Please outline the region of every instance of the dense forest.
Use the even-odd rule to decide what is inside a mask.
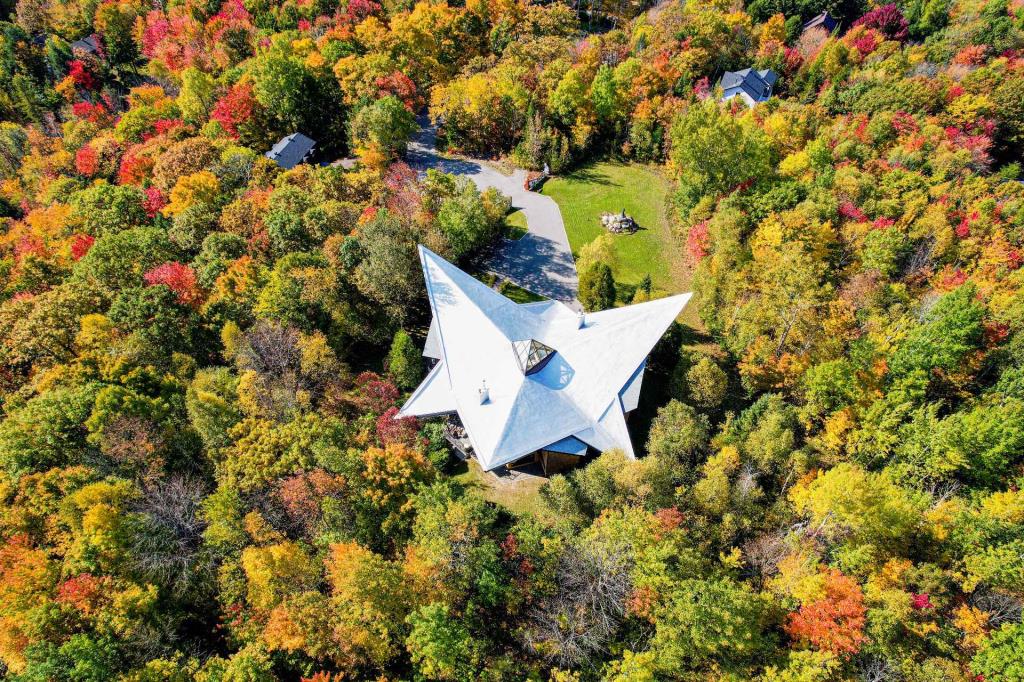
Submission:
[[[660,3],[364,0],[5,0],[0,10],[0,217],[0,677],[19,682],[225,682],[383,680],[882,682],[1019,682],[1024,679],[1024,122],[1024,5],[1018,0],[769,0]],[[467,267],[503,233],[509,198],[442,171],[418,175],[402,158],[422,112],[438,124],[443,149],[560,174],[604,158],[657,166],[673,183],[668,206],[678,243],[672,258],[690,265],[702,329],[676,325],[653,353],[644,386],[652,418],[634,426],[640,460],[612,450],[545,484],[531,512],[510,511],[459,475],[440,422],[393,418],[425,369],[420,354],[429,315],[416,244]],[[655,289],[592,285],[605,257],[597,247],[581,255],[581,300],[591,310],[665,294]],[[719,100],[722,73],[750,67],[779,74],[771,99],[754,107]],[[316,162],[284,170],[263,153],[297,130],[318,141]],[[840,24],[833,33],[803,24],[826,9]]]

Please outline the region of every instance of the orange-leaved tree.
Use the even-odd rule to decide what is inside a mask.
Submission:
[[[817,599],[803,604],[798,611],[788,614],[785,629],[790,636],[799,642],[808,644],[817,649],[840,655],[855,655],[866,640],[864,633],[866,608],[861,587],[851,578],[834,569],[826,569],[825,574],[824,595]]]

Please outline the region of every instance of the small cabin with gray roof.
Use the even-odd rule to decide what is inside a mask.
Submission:
[[[725,72],[721,81],[721,86],[723,90],[723,95],[721,101],[726,102],[735,97],[741,97],[749,106],[766,101],[771,97],[773,87],[777,80],[777,74],[770,69],[766,69],[758,71],[749,68],[734,72]]]
[[[70,46],[72,53],[78,56],[99,56],[101,53],[100,44],[96,35],[93,34],[81,39],[74,41]]]
[[[301,163],[309,162],[314,153],[316,142],[303,134],[298,132],[281,139],[265,156],[274,161],[281,167],[285,169],[290,169]]]

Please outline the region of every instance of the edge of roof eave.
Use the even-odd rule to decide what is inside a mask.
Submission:
[[[600,420],[604,418],[610,409],[617,407],[624,415],[625,411],[621,399],[621,392],[635,376],[637,372],[646,363],[649,353],[638,365],[623,384],[600,412],[598,420],[586,420],[586,425],[574,427],[564,435],[539,445],[510,456],[505,455],[499,456],[495,464],[484,464],[480,452],[474,447],[478,461],[485,471],[489,471],[536,451],[543,449],[545,444],[554,443],[569,437],[574,437],[586,443],[577,434],[587,429],[601,430],[606,432],[607,430],[600,426]],[[691,291],[686,294],[680,294],[675,296],[693,295]],[[631,448],[632,452],[635,460],[635,449]],[[471,435],[467,429],[467,436]],[[587,443],[592,447],[597,447]]]
[[[617,447],[624,450],[625,454],[631,459],[636,460],[635,448],[632,442],[632,437],[628,429],[628,425],[625,421],[625,410],[620,396],[616,395],[609,403],[602,412],[598,420],[594,422],[590,429],[597,435],[603,436],[608,442],[612,443],[612,447]],[[626,429],[627,443],[616,443],[612,433],[604,426],[601,423],[608,415],[613,410],[617,412],[622,421]],[[607,451],[607,448],[603,448],[591,442],[580,436],[576,436],[589,445],[603,452]]]
[[[478,462],[485,471],[489,471],[520,458],[533,452],[543,449],[545,445],[557,442],[571,436],[587,428],[592,428],[596,426],[596,422],[587,421],[583,426],[577,425],[573,426],[571,430],[562,435],[549,440],[545,437],[544,442],[524,450],[521,448],[514,451],[512,455],[507,455],[493,456],[494,462],[485,464],[480,452],[476,451]]]
[[[672,301],[677,300],[682,300],[671,320],[666,325],[661,334],[663,335],[668,326],[681,314],[683,310],[692,298],[694,292],[690,291],[672,295],[628,306],[624,308],[613,308],[606,311],[599,311],[589,314],[599,321],[601,313],[614,311],[637,307],[659,307]],[[627,322],[624,320],[619,320],[619,324]]]
[[[449,410],[432,414],[412,415],[406,413],[406,409],[425,391],[427,386],[433,381],[438,380],[433,375],[440,373],[440,369],[444,362],[442,358],[424,378],[398,411],[392,418],[397,419],[412,416],[417,417],[424,416],[422,417],[436,416],[444,414],[449,414],[458,410]],[[449,391],[451,390],[449,382]]]

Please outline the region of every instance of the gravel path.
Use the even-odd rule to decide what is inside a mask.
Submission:
[[[449,158],[440,155],[436,149],[436,128],[421,118],[421,126],[410,142],[407,157],[409,165],[419,171],[435,168],[445,172],[469,177],[481,190],[493,187],[510,197],[514,208],[522,210],[527,221],[528,233],[519,240],[505,240],[496,247],[489,261],[484,264],[486,268],[524,288],[543,296],[564,302],[577,309],[578,277],[559,208],[552,198],[523,189],[526,171],[518,169],[508,176],[483,161]]]

